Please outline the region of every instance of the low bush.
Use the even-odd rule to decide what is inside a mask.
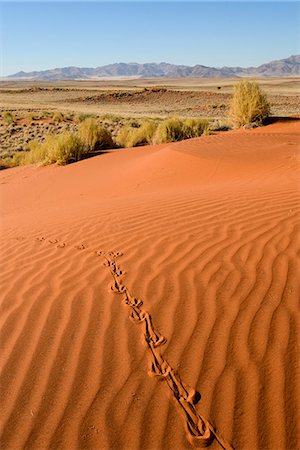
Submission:
[[[89,118],[92,118],[93,116],[92,114],[84,113],[79,113],[78,115],[77,113],[76,119],[77,121],[82,122]]]
[[[183,121],[178,118],[174,117],[175,118],[164,119],[158,126],[154,138],[154,143],[159,144],[170,142],[179,141],[184,139],[183,128]]]
[[[191,118],[189,119],[185,119],[183,123],[183,131],[184,139],[189,138],[198,137],[207,132],[207,131],[209,127],[209,122],[207,119],[197,118]]]
[[[209,120],[198,118],[182,119],[176,118],[164,119],[158,126],[154,138],[154,142],[158,144],[178,141],[190,138],[197,137],[201,136],[204,132],[209,126]]]
[[[122,117],[114,114],[106,113],[108,114],[104,114],[100,117],[102,121],[116,123],[122,122]]]
[[[122,147],[134,147],[140,145],[152,144],[157,125],[154,121],[146,120],[141,122],[139,127],[125,126],[120,130],[117,136],[117,144]]]
[[[263,120],[269,116],[270,112],[270,106],[266,94],[261,89],[259,85],[256,81],[250,81],[244,80],[239,82],[235,85],[234,92],[229,114],[230,119],[235,127],[240,127],[248,125],[255,122],[261,124]]]
[[[13,123],[15,119],[13,113],[9,111],[5,111],[2,113],[2,117],[4,121],[7,125],[9,125]]]
[[[80,160],[84,152],[84,146],[78,135],[70,132],[66,132],[57,136],[53,135],[49,135],[43,143],[40,143],[34,140],[28,144],[28,151],[15,153],[10,162],[10,167],[37,163],[45,165],[55,163],[61,165]]]
[[[67,163],[78,161],[82,158],[82,156],[85,152],[84,145],[82,141],[78,135],[74,133],[66,132],[56,136],[49,136],[41,145],[42,149],[39,150],[42,156],[45,155],[44,163],[49,164],[56,163],[60,165],[69,164]],[[37,152],[39,151],[35,150]]]
[[[54,114],[53,112],[52,120],[55,122],[62,122],[64,119],[64,115],[60,112],[55,112]]]
[[[92,118],[88,118],[82,122],[79,128],[79,135],[83,142],[86,147],[86,151],[92,151],[102,149],[111,148],[114,146],[112,137],[111,132],[104,127],[98,124],[96,120]]]

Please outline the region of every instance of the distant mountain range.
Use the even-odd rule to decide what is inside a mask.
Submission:
[[[133,63],[118,63],[92,68],[66,67],[40,71],[26,72],[21,71],[8,77],[9,79],[38,80],[48,81],[63,80],[83,80],[107,78],[154,78],[158,77],[169,78],[189,77],[212,78],[224,78],[254,76],[300,76],[300,55],[293,55],[288,58],[274,61],[255,67],[244,68],[238,67],[227,67],[217,68],[200,65],[191,66],[177,65],[165,63],[147,63],[143,64]]]

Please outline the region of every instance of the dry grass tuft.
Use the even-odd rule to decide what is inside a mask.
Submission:
[[[209,126],[209,121],[205,119],[198,118],[184,119],[180,119],[175,117],[169,119],[163,120],[158,126],[154,138],[154,143],[160,144],[170,142],[180,141],[186,139],[201,136],[204,132]]]
[[[8,167],[32,164],[39,164],[43,165],[55,163],[61,165],[67,164],[76,161],[80,160],[84,152],[84,146],[77,134],[67,132],[59,135],[60,136],[49,135],[43,143],[40,143],[34,140],[28,144],[28,151],[15,153],[11,159],[5,161]]]
[[[60,112],[55,112],[52,117],[52,120],[55,122],[62,122],[64,119],[64,115]]]
[[[248,125],[255,122],[261,124],[263,120],[269,116],[270,112],[270,106],[266,94],[261,89],[259,85],[256,81],[250,81],[244,80],[237,83],[235,87],[229,115],[232,122],[235,127],[240,127]]]
[[[112,137],[111,132],[102,126],[98,124],[96,120],[92,118],[88,118],[81,123],[79,130],[79,135],[84,144],[87,148],[87,151],[92,151],[102,149],[112,148],[114,145]]]
[[[13,123],[14,123],[15,118],[12,112],[8,111],[4,111],[2,114],[3,121],[8,125],[12,124]]]
[[[209,122],[207,119],[197,118],[191,118],[189,119],[185,119],[183,123],[183,131],[184,139],[196,137],[198,137],[207,132],[207,131],[209,127]]]
[[[122,147],[134,147],[140,145],[152,144],[154,135],[157,127],[157,124],[153,121],[149,120],[145,120],[141,122],[139,127],[134,127],[126,125],[120,130],[117,136],[117,144]]]

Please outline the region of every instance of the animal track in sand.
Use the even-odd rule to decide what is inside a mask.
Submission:
[[[197,447],[205,447],[211,444],[214,439],[218,442],[223,449],[228,450],[234,449],[215,429],[210,422],[196,411],[195,406],[201,399],[201,394],[193,389],[184,384],[171,366],[164,358],[158,349],[167,342],[166,338],[156,331],[154,327],[151,315],[146,310],[142,309],[143,301],[138,299],[131,294],[127,287],[121,280],[126,273],[117,265],[116,258],[123,254],[120,252],[107,252],[100,250],[96,252],[97,256],[105,258],[104,266],[110,270],[113,280],[110,291],[117,294],[123,295],[123,303],[130,307],[130,317],[136,324],[143,324],[144,341],[151,353],[151,362],[149,375],[154,376],[163,381],[165,381],[174,398],[180,406],[185,419],[186,431],[187,437],[190,443]]]
[[[103,266],[108,268],[113,278],[113,282],[108,291],[123,296],[123,303],[130,308],[130,318],[134,323],[143,325],[143,329],[144,341],[150,351],[151,359],[148,375],[156,377],[161,381],[165,381],[174,399],[179,406],[185,421],[186,434],[189,441],[194,447],[208,447],[215,439],[224,450],[233,450],[233,448],[221,435],[209,421],[196,411],[195,407],[199,402],[201,398],[201,394],[197,391],[183,383],[178,375],[159,350],[159,348],[167,342],[167,339],[157,331],[155,329],[151,315],[147,311],[142,308],[144,302],[132,295],[126,285],[121,281],[127,273],[117,264],[117,258],[123,255],[121,251],[113,251],[107,252],[103,250],[98,250],[90,252],[105,259]],[[60,242],[57,238],[47,240],[49,244],[57,244],[56,248],[64,248],[69,245],[65,242]],[[85,244],[78,244],[72,247],[78,250],[86,250]],[[35,239],[41,242],[46,241],[46,237],[42,236]]]

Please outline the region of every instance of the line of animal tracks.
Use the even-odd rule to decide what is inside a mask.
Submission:
[[[201,396],[199,392],[192,388],[186,385],[180,380],[179,376],[163,356],[159,349],[162,346],[167,342],[166,338],[156,331],[151,316],[147,311],[143,309],[143,301],[132,295],[127,287],[122,281],[126,274],[118,264],[116,259],[122,256],[122,252],[98,250],[93,253],[104,259],[103,265],[108,268],[113,278],[113,282],[110,289],[111,293],[122,295],[123,302],[130,310],[130,317],[134,323],[142,325],[143,329],[144,341],[148,348],[151,356],[151,362],[149,374],[166,383],[184,418],[187,439],[194,447],[208,447],[215,439],[224,450],[233,450],[232,445],[226,441],[210,422],[199,413],[195,407],[200,400]],[[57,248],[63,248],[68,247],[67,242],[60,242],[56,239],[47,239],[43,236],[35,239],[41,242],[46,241],[51,244],[55,244]],[[86,250],[85,244],[80,244],[73,247],[78,250]]]
[[[179,406],[185,419],[186,434],[189,441],[194,447],[206,447],[211,444],[213,440],[217,441],[224,450],[234,449],[215,429],[212,424],[199,413],[196,410],[195,406],[199,401],[201,397],[198,392],[184,384],[171,366],[164,358],[158,348],[166,343],[166,338],[158,333],[155,329],[153,324],[151,315],[142,308],[144,302],[132,295],[122,280],[126,274],[117,264],[117,258],[123,254],[119,252],[106,252],[99,250],[97,254],[105,259],[104,266],[108,268],[113,278],[113,282],[110,292],[123,295],[123,301],[130,309],[130,318],[137,324],[143,325],[144,341],[150,351],[151,357],[151,363],[149,375],[157,377],[160,380],[165,381],[175,400]]]

